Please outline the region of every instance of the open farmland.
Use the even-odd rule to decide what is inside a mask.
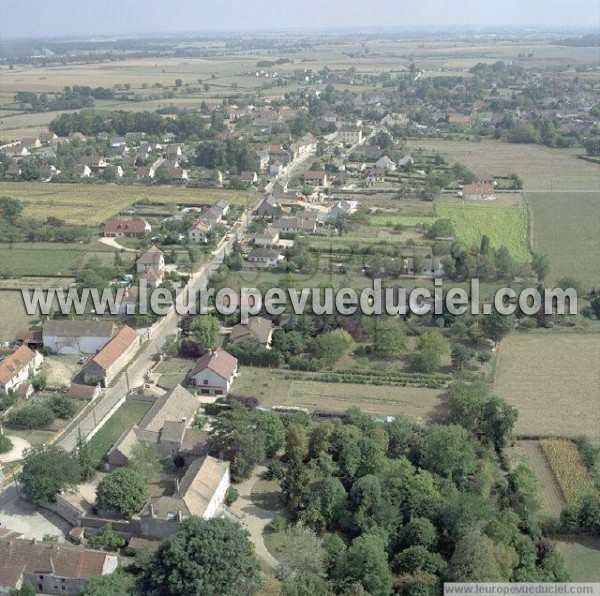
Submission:
[[[148,201],[153,203],[203,205],[226,199],[232,204],[241,204],[246,205],[249,200],[255,200],[255,196],[245,192],[214,189],[195,189],[172,186],[167,187],[156,186],[100,184],[70,184],[31,182],[26,184],[14,182],[0,182],[0,196],[8,196],[26,203],[25,215],[42,219],[52,215],[69,223],[94,226],[117,214],[137,201]]]
[[[253,396],[259,399],[262,407],[271,407],[277,405],[301,407],[311,410],[319,409],[344,411],[352,407],[357,407],[366,412],[379,415],[405,415],[420,421],[427,421],[434,417],[436,410],[441,404],[440,396],[443,390],[409,387],[377,386],[347,383],[332,383],[294,379],[283,371],[275,371],[245,366],[234,384],[232,393]]]
[[[436,203],[436,210],[439,217],[450,219],[454,224],[457,238],[469,246],[474,245],[479,246],[482,236],[487,235],[490,239],[492,246],[496,248],[506,246],[517,261],[526,262],[530,261],[528,212],[525,208],[513,207],[496,207],[460,204]]]
[[[600,361],[592,355],[598,355],[600,347],[600,335],[596,333],[566,333],[541,331],[528,333],[514,333],[500,343],[494,391],[518,409],[519,415],[515,429],[517,436],[566,436],[572,438],[585,433],[593,442],[600,443],[600,410],[598,406],[598,388],[600,384]]]
[[[544,439],[539,442],[543,452],[547,459],[566,500],[569,505],[577,505],[587,495],[597,493],[595,484],[581,458],[577,445],[572,441],[564,439]]]
[[[506,176],[516,172],[523,180],[525,191],[544,190],[598,190],[599,169],[598,165],[575,158],[577,154],[584,153],[581,149],[558,150],[538,145],[524,144],[512,144],[495,141],[460,141],[436,139],[421,139],[410,142],[411,146],[441,153],[450,163],[461,162],[475,172],[488,172],[494,176]]]
[[[550,263],[549,282],[555,282],[562,277],[569,276],[581,281],[587,290],[600,284],[600,193],[525,193],[532,212],[532,240],[534,250],[548,256]]]

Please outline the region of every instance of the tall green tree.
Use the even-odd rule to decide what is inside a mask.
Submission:
[[[140,592],[145,595],[180,596],[188,595],[203,596],[241,596],[252,592],[259,582],[259,563],[247,534],[239,524],[223,518],[207,520],[193,517],[183,522],[179,530],[172,536],[162,541],[157,551],[150,559],[140,579]]]

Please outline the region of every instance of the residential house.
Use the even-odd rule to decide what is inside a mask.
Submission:
[[[274,228],[267,228],[263,231],[258,233],[254,236],[254,246],[268,246],[272,247],[277,245],[279,241],[279,230]]]
[[[215,350],[211,350],[198,359],[190,374],[190,381],[199,389],[201,394],[220,395],[227,395],[238,371],[238,360],[222,348],[216,348]]]
[[[286,233],[314,233],[316,229],[316,219],[307,217],[302,217],[298,216],[296,217],[283,217],[278,219],[273,222],[273,228],[277,229],[281,232]]]
[[[164,495],[157,498],[152,498],[140,514],[141,535],[160,539],[168,537],[178,531],[183,521],[191,516],[209,519],[217,516],[224,502],[227,490],[230,485],[229,463],[206,455],[206,458],[194,460],[179,483],[176,493],[171,496]]]
[[[328,183],[327,172],[323,171],[306,171],[304,174],[304,184],[307,186],[328,187]]]
[[[90,177],[92,173],[90,167],[84,164],[79,164],[72,167],[72,175],[76,177],[83,178]]]
[[[185,389],[181,385],[177,386],[158,398],[139,423],[131,429],[127,429],[118,439],[107,455],[108,463],[112,466],[126,466],[129,462],[133,453],[135,445],[141,444],[154,446],[159,459],[172,458],[180,454],[195,455],[200,455],[204,448],[206,440],[206,433],[198,429],[191,428],[196,413],[200,405],[198,398]]]
[[[10,392],[15,391],[30,378],[34,376],[38,373],[43,361],[43,356],[37,352],[23,345],[8,353],[0,354],[0,393],[5,395]]]
[[[279,249],[265,247],[256,247],[248,254],[246,258],[249,264],[243,268],[249,270],[257,269],[261,269],[278,266],[280,262],[284,258]]]
[[[153,244],[144,254],[140,256],[136,262],[136,270],[138,274],[144,273],[149,270],[164,271],[165,267],[165,262],[164,253]]]
[[[375,168],[382,170],[389,172],[396,170],[396,163],[386,155],[385,155],[379,159],[375,162]]]
[[[240,175],[240,179],[244,182],[248,184],[253,184],[257,182],[258,181],[258,177],[256,172],[250,171],[243,171]]]
[[[34,587],[36,593],[55,595],[75,596],[80,593],[85,583],[93,577],[114,573],[118,566],[118,555],[69,545],[63,543],[39,541],[19,538],[12,532],[4,530],[0,536],[0,593],[19,591],[25,581],[29,581]]]
[[[370,168],[366,170],[364,175],[364,179],[367,184],[373,184],[385,181],[385,171],[377,168]]]
[[[270,348],[273,332],[273,324],[271,320],[258,316],[248,317],[248,322],[235,325],[232,329],[229,338],[230,341],[235,342],[244,339],[252,338],[257,340],[260,345],[266,348]]]
[[[188,237],[190,241],[199,244],[206,244],[208,240],[208,236],[213,226],[205,219],[199,219],[188,231]]]
[[[462,197],[467,200],[490,200],[495,199],[494,189],[494,185],[489,183],[473,183],[475,184],[464,185],[462,191]]]
[[[283,170],[283,164],[279,161],[278,160],[274,162],[274,163],[270,165],[268,170],[270,176],[278,176],[282,174]]]
[[[361,144],[363,141],[362,127],[354,125],[343,125],[338,131],[338,137],[341,142],[348,145],[354,145]]]
[[[118,331],[113,337],[83,368],[83,378],[86,383],[100,383],[104,386],[108,386],[111,382],[128,363],[138,350],[141,344],[141,339],[139,334],[132,328],[125,326]]]
[[[272,194],[268,194],[263,200],[254,212],[257,217],[264,217],[275,216],[281,212],[281,207]]]
[[[139,219],[133,219],[129,220],[125,219],[112,219],[107,221],[104,225],[103,233],[104,237],[127,238],[143,238],[152,230],[151,226],[147,221]]]
[[[101,320],[57,320],[48,320],[43,326],[42,337],[44,348],[58,354],[95,354],[109,342],[116,333],[116,328],[113,322]]]
[[[283,178],[276,181],[273,185],[271,193],[273,197],[278,198],[285,198],[287,191],[288,187],[288,183],[287,179]]]

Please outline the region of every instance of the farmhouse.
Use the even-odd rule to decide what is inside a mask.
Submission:
[[[136,444],[153,445],[160,459],[171,458],[183,453],[196,455],[200,454],[205,443],[206,433],[197,429],[190,428],[199,406],[198,399],[182,387],[178,385],[158,399],[138,424],[123,433],[108,453],[108,463],[112,466],[124,466],[128,464]]]
[[[219,395],[226,395],[229,391],[232,383],[238,371],[238,360],[222,348],[217,348],[206,353],[199,359],[190,374],[190,379],[195,386],[199,388],[202,394]]]
[[[0,354],[0,394],[7,394],[12,391],[16,390],[31,377],[38,373],[43,361],[43,356],[36,351],[31,350],[26,346],[20,346],[11,353],[5,354]]]
[[[132,328],[125,326],[118,331],[114,336],[83,368],[83,378],[86,383],[101,383],[106,387],[115,377],[129,362],[139,348],[141,343],[141,339],[138,333]]]
[[[183,521],[191,516],[195,516],[208,519],[216,516],[224,501],[227,490],[230,485],[229,463],[209,456],[193,461],[179,484],[177,492],[172,496],[162,496],[151,500],[140,513],[141,532],[143,536],[158,538],[164,538],[171,535],[177,531]]]
[[[261,203],[255,211],[255,214],[259,217],[263,217],[277,215],[281,210],[281,208],[272,194],[270,194],[265,197]]]
[[[490,200],[495,198],[494,193],[494,188],[493,184],[485,183],[473,183],[475,184],[464,185],[462,191],[463,198],[469,200]]]
[[[199,219],[188,231],[188,237],[190,241],[199,244],[206,244],[208,240],[208,236],[212,228],[211,223],[204,219]]]
[[[274,246],[278,244],[279,240],[279,230],[272,228],[267,228],[262,232],[256,234],[254,238],[254,246]]]
[[[104,224],[103,234],[105,237],[126,238],[143,238],[152,230],[151,226],[147,221],[138,219],[124,220],[126,219],[111,219]]]
[[[249,264],[243,268],[248,270],[259,269],[278,266],[279,262],[284,258],[279,249],[264,247],[256,247],[246,257]]]
[[[109,321],[87,320],[49,320],[44,325],[42,334],[43,344],[46,349],[59,354],[94,354],[104,347],[114,335],[116,331],[115,324]]]
[[[273,333],[273,324],[271,320],[258,316],[249,318],[247,323],[241,323],[234,326],[231,331],[229,339],[233,342],[249,338],[253,338],[257,340],[259,344],[266,348],[270,347]]]
[[[396,163],[392,160],[386,155],[385,155],[375,162],[375,168],[386,171],[396,171]]]
[[[112,573],[118,568],[118,559],[117,555],[94,550],[70,546],[63,543],[45,542],[37,542],[33,540],[26,540],[16,537],[13,533],[0,537],[0,592],[6,593],[13,590],[19,590],[25,580],[31,582],[38,593],[57,595],[78,595],[86,581],[92,577]]]
[[[324,187],[328,186],[328,182],[327,173],[324,171],[308,171],[304,173],[304,184],[308,186],[319,186]]]
[[[145,273],[151,270],[158,272],[164,271],[165,267],[165,260],[163,252],[155,246],[153,245],[142,255],[138,259],[136,262],[136,270],[138,274]]]

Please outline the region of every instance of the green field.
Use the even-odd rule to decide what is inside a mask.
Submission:
[[[150,403],[128,400],[123,404],[89,442],[91,454],[94,460],[99,460],[106,454],[122,433],[137,424],[150,408],[152,404]]]
[[[526,208],[514,207],[496,207],[459,204],[436,203],[436,211],[439,217],[450,219],[454,224],[457,239],[470,246],[479,246],[482,236],[486,235],[490,238],[491,244],[494,248],[507,247],[515,259],[522,262],[530,261],[528,214]]]
[[[565,276],[571,276],[583,283],[585,288],[589,289],[600,284],[600,193],[526,193],[525,197],[530,205],[533,217],[532,226],[533,247],[535,251],[547,255],[550,262],[549,282],[554,282]]]

